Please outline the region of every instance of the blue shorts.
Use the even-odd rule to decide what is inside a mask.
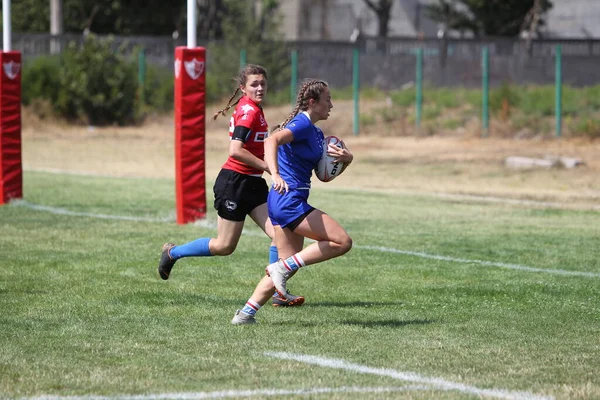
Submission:
[[[315,209],[307,203],[309,195],[309,190],[303,190],[291,189],[287,192],[281,194],[276,191],[271,189],[269,192],[267,201],[269,217],[273,225],[280,225],[283,229],[296,222],[292,229],[296,227],[301,220],[309,213]]]

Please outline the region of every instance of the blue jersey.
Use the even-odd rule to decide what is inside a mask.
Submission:
[[[294,137],[292,142],[279,146],[278,151],[278,158],[279,174],[288,185],[290,189],[309,189],[311,180],[312,172],[317,165],[323,151],[323,147],[324,135],[321,129],[314,125],[306,112],[302,112],[294,117],[285,127],[291,131]]]

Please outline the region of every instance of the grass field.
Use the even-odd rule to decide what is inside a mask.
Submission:
[[[263,273],[268,257],[268,240],[249,223],[237,251],[230,257],[183,259],[176,264],[169,281],[161,281],[155,270],[163,241],[183,242],[216,234],[212,206],[205,222],[181,226],[174,223],[174,182],[170,179],[118,178],[27,172],[24,178],[25,199],[0,207],[0,334],[0,398],[98,399],[102,398],[153,399],[229,398],[428,399],[506,398],[519,399],[558,398],[600,398],[600,212],[452,199],[413,194],[385,194],[367,191],[320,188],[313,190],[310,202],[338,219],[354,239],[354,249],[344,257],[304,268],[289,284],[291,291],[308,299],[302,308],[278,309],[266,305],[258,314],[256,326],[233,326],[229,323],[236,309],[243,305]]]

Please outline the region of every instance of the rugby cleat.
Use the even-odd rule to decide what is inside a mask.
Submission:
[[[172,259],[169,253],[172,248],[176,245],[172,243],[165,243],[162,247],[162,251],[160,261],[159,260],[158,272],[161,278],[165,280],[169,279],[169,276],[172,268],[176,261],[175,259]]]
[[[280,296],[278,292],[272,299],[272,305],[275,307],[289,307],[300,306],[304,304],[305,298],[302,296],[296,296],[288,292],[286,297]]]
[[[256,322],[255,317],[244,313],[240,311],[242,310],[237,310],[231,322],[234,325],[251,324],[255,324]]]

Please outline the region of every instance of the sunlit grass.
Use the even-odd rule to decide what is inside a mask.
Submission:
[[[340,221],[354,239],[354,249],[343,257],[303,269],[290,283],[291,291],[308,299],[302,308],[278,309],[266,306],[258,312],[256,326],[231,326],[233,311],[242,306],[263,274],[269,243],[250,222],[233,256],[179,260],[169,281],[162,281],[155,272],[161,246],[166,240],[178,243],[217,234],[209,225],[195,224],[175,225],[172,180],[120,179],[25,173],[25,201],[0,207],[0,308],[0,398],[48,395],[122,395],[224,391],[359,387],[397,387],[411,383],[386,377],[275,359],[264,354],[271,351],[320,356],[376,368],[404,371],[479,388],[493,388],[566,398],[600,398],[600,308],[599,213],[590,211],[573,211],[493,204],[464,203],[433,198],[352,191],[314,190],[309,201]],[[317,398],[472,398],[461,391],[431,388],[387,393],[328,393]],[[587,276],[568,276],[560,272],[589,272]],[[48,205],[50,211],[31,209],[32,205]],[[134,220],[113,219],[109,216],[131,216]],[[211,208],[208,219],[212,223],[216,216]],[[56,213],[62,210],[78,212],[74,215]],[[548,272],[529,272],[527,266]]]

